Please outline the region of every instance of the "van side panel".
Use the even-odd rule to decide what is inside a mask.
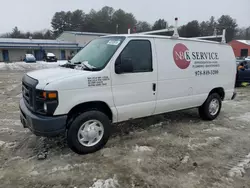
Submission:
[[[226,100],[233,96],[234,86],[236,72],[233,52],[230,46],[220,44],[206,43],[201,42],[171,39],[161,39],[155,38],[156,49],[158,62],[158,72],[157,95],[156,114],[193,107],[197,107],[203,104],[211,90],[218,87],[221,87],[225,90]]]

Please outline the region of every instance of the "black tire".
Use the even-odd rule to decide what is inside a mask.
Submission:
[[[207,99],[202,106],[199,107],[199,113],[200,117],[204,120],[211,120],[209,121],[216,119],[219,114],[221,110],[222,102],[222,100],[219,94],[215,93],[213,93],[209,95]],[[214,99],[218,100],[219,104],[219,109],[217,113],[215,114],[211,114],[209,111],[209,106],[210,104],[213,100]]]
[[[107,142],[110,136],[111,132],[111,124],[109,118],[103,113],[99,111],[88,111],[83,113],[74,119],[68,130],[67,135],[67,139],[68,145],[72,151],[76,152],[78,154],[87,154],[95,152],[99,150],[104,147],[104,146]],[[82,124],[89,120],[97,120],[101,122],[104,128],[104,132],[103,136],[99,142],[96,145],[89,147],[82,145],[78,140],[78,132]]]

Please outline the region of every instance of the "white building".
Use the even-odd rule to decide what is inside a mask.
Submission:
[[[24,39],[4,38],[0,38],[0,63],[1,61],[8,62],[21,61],[23,60],[26,53],[30,53],[34,54],[37,60],[43,60],[44,54],[48,52],[54,53],[59,60],[63,60],[68,58],[71,54],[76,53],[80,48],[77,43],[55,40],[50,40]]]
[[[73,54],[75,54],[90,41],[101,36],[110,35],[107,33],[101,33],[83,32],[65,31],[55,40],[30,39],[24,39],[4,38],[0,38],[0,61],[9,62],[22,61],[26,53],[34,54],[37,60],[43,60],[44,54],[49,52],[54,53],[59,60],[63,60],[67,59]]]

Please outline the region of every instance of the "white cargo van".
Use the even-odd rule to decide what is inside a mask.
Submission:
[[[234,52],[229,45],[223,43],[191,39],[136,34],[132,35],[114,35],[98,38],[92,41],[87,45],[68,63],[58,68],[30,72],[23,76],[23,97],[20,102],[21,120],[24,127],[29,129],[35,134],[41,136],[55,136],[66,131],[69,148],[80,154],[84,154],[94,152],[102,148],[108,140],[111,132],[111,124],[137,118],[190,108],[198,108],[201,118],[205,120],[213,120],[219,115],[223,100],[232,100],[235,96],[234,89],[236,73]]]

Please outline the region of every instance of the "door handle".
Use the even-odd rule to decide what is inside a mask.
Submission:
[[[153,91],[156,91],[156,83],[153,83],[152,86]]]

